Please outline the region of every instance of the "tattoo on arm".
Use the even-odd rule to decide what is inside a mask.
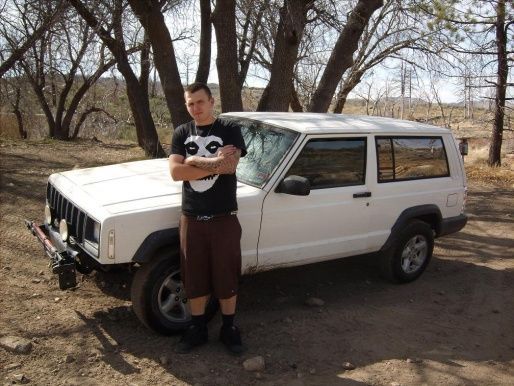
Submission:
[[[233,154],[229,156],[209,158],[194,156],[186,158],[186,163],[193,166],[212,172],[214,174],[231,174],[235,173],[238,162],[241,154],[240,149]]]

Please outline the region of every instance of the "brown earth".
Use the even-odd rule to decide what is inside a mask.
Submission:
[[[31,385],[182,385],[186,384],[221,385],[514,385],[514,199],[512,186],[486,184],[470,181],[467,211],[470,216],[469,224],[460,233],[438,240],[432,262],[423,276],[415,282],[407,285],[392,285],[379,278],[371,258],[356,258],[256,274],[245,278],[242,286],[237,320],[249,350],[241,359],[228,355],[217,341],[219,316],[210,323],[211,343],[192,354],[178,356],[173,351],[179,336],[162,337],[143,328],[131,310],[129,296],[130,274],[125,272],[96,273],[79,278],[80,285],[76,290],[60,291],[49,269],[42,249],[23,225],[24,218],[42,219],[47,175],[56,171],[143,158],[142,152],[132,145],[89,142],[70,143],[6,141],[0,142],[0,214],[0,336],[13,335],[28,339],[33,343],[29,354],[16,354],[0,347],[0,384],[10,384],[22,374]],[[266,368],[258,374],[245,371],[241,362],[258,354],[265,359]],[[305,306],[305,299],[311,296],[321,298],[326,303],[320,307]],[[357,368],[345,371],[343,362],[350,362]]]

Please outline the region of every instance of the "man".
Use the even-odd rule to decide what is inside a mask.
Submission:
[[[207,342],[208,334],[204,313],[206,305],[211,295],[219,299],[223,322],[220,333],[220,339],[232,353],[240,354],[243,350],[239,329],[233,324],[236,308],[238,284],[241,270],[241,252],[240,248],[241,228],[237,218],[236,183],[235,171],[240,157],[246,155],[246,149],[239,127],[232,123],[215,118],[213,114],[214,100],[208,86],[202,83],[193,83],[185,88],[185,98],[187,109],[193,120],[176,128],[173,135],[171,154],[169,158],[170,173],[173,180],[183,181],[182,198],[182,213],[180,224],[181,275],[189,301],[192,317],[192,324],[185,332],[178,346],[178,351],[184,353]]]

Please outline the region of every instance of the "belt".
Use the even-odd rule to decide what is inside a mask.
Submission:
[[[223,213],[208,215],[194,215],[186,213],[183,213],[183,215],[189,218],[195,219],[197,221],[208,221],[213,219],[216,218],[229,216],[238,214],[237,213],[237,211],[233,211],[231,212]]]

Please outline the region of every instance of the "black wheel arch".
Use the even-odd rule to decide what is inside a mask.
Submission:
[[[427,204],[412,207],[405,209],[399,216],[392,227],[388,238],[382,247],[381,251],[387,250],[394,246],[399,234],[411,220],[419,220],[429,224],[432,229],[434,230],[436,237],[441,233],[442,215],[438,206],[433,204]]]
[[[141,264],[148,263],[157,252],[161,249],[179,245],[179,232],[178,228],[169,228],[154,232],[147,236],[134,255],[132,259],[132,262]]]

